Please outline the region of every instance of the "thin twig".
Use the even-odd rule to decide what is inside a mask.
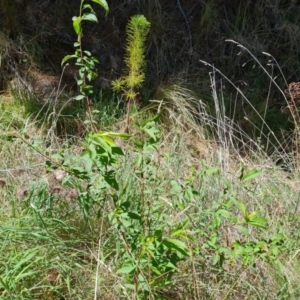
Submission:
[[[100,231],[100,235],[98,243],[98,247],[97,260],[96,277],[95,279],[94,296],[94,300],[97,300],[97,292],[98,282],[98,278],[100,263],[100,250],[101,248],[102,236],[103,222],[104,218],[102,218],[101,222]]]

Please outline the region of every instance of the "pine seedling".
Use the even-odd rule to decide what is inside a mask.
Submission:
[[[135,100],[138,94],[138,90],[142,85],[144,81],[145,77],[144,69],[146,64],[145,59],[145,41],[150,29],[150,24],[147,20],[143,15],[137,15],[133,16],[127,26],[126,32],[127,34],[127,39],[126,52],[124,60],[126,65],[125,71],[126,75],[124,75],[120,78],[112,82],[112,87],[114,91],[121,92],[124,96],[127,102],[127,106],[126,131],[128,131],[130,109],[131,105]]]

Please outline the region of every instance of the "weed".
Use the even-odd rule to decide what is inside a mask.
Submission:
[[[127,111],[126,130],[128,133],[129,127],[129,118],[131,106],[132,104],[139,105],[139,94],[137,89],[141,88],[145,78],[144,67],[145,69],[145,42],[147,35],[149,32],[150,24],[147,20],[143,15],[139,15],[132,17],[127,27],[127,43],[125,60],[126,66],[126,70],[128,74],[112,82],[113,90],[123,93],[127,102]]]
[[[97,75],[94,70],[95,68],[95,63],[99,61],[94,57],[93,57],[89,51],[83,50],[82,41],[83,34],[82,23],[83,21],[98,22],[95,12],[91,5],[85,4],[85,0],[81,0],[80,7],[79,16],[73,17],[73,26],[74,30],[77,35],[77,42],[73,44],[76,49],[74,55],[68,55],[63,59],[62,64],[66,63],[69,59],[76,59],[76,65],[80,67],[78,75],[79,77],[77,81],[77,84],[80,90],[80,94],[74,100],[80,100],[85,99],[89,118],[89,122],[96,131],[97,126],[94,123],[93,118],[92,105],[90,97],[93,92],[93,87],[89,83],[98,76]],[[91,0],[104,8],[107,14],[109,9],[107,4],[105,0]]]

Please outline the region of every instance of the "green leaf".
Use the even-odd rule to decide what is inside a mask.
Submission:
[[[28,252],[28,255],[26,256],[20,261],[16,264],[14,268],[15,270],[19,269],[22,265],[27,263],[27,262],[31,261],[33,257],[37,255],[37,253],[38,252],[34,251],[30,253],[29,249],[26,254],[25,252],[26,255]]]
[[[258,228],[266,229],[266,226],[265,225],[267,222],[265,218],[259,216],[255,216],[251,218],[248,218],[248,222],[247,223],[253,226],[260,227]]]
[[[218,214],[228,219],[231,219],[232,217],[231,213],[229,211],[222,209],[221,209],[217,211],[217,215]]]
[[[114,170],[110,170],[110,171],[105,172],[104,177],[105,181],[113,188],[116,190],[120,189],[119,188],[118,183],[115,177],[115,172]]]
[[[86,77],[88,81],[91,81],[92,79],[92,75],[89,73]]]
[[[143,148],[145,144],[144,142],[140,141],[136,141],[135,144],[135,146],[139,148]]]
[[[20,281],[22,279],[26,277],[33,276],[35,274],[40,273],[40,271],[29,271],[27,272],[18,274],[17,278],[16,276],[15,279],[16,281]]]
[[[184,228],[188,225],[188,221],[187,219],[184,223],[175,228],[171,233],[171,236],[178,236],[185,239],[193,240],[193,238],[190,231],[187,229]]]
[[[155,141],[157,141],[156,133],[157,135],[160,132],[159,129],[155,128],[157,127],[145,128],[144,126],[143,130]]]
[[[124,156],[125,155],[123,151],[120,147],[113,147],[111,148],[112,150],[112,154],[119,155],[120,156]]]
[[[256,246],[261,250],[263,251],[267,251],[268,250],[268,246],[267,242],[263,241],[258,241],[260,242],[257,242]]]
[[[89,21],[97,23],[98,21],[98,20],[95,14],[93,13],[87,13],[86,15],[85,13],[82,17],[82,20]]]
[[[206,169],[204,173],[208,175],[213,174],[219,172],[219,168],[217,167],[214,167]]]
[[[194,197],[193,191],[191,189],[187,188],[184,193],[184,195],[185,199],[189,201],[193,201]]]
[[[128,216],[132,219],[136,220],[140,220],[141,218],[141,217],[138,213],[132,212],[128,212]]]
[[[142,125],[141,123],[140,128],[144,128],[148,126],[148,127],[156,125],[154,124],[157,123],[158,119],[159,119],[159,115],[155,115],[154,117],[149,118],[142,122]]]
[[[89,9],[91,12],[95,12],[94,11],[91,5],[90,4],[86,4],[83,6],[83,10]]]
[[[246,236],[250,236],[250,234],[248,230],[244,226],[238,225],[236,226],[239,231],[244,235]]]
[[[279,247],[275,245],[273,245],[272,247],[271,245],[270,252],[272,252],[273,255],[277,256],[279,253]]]
[[[262,171],[259,171],[255,169],[250,171],[249,172],[242,176],[241,181],[246,181],[254,178],[259,176],[260,174],[261,176]]]
[[[241,201],[237,201],[239,200],[236,201],[244,217],[246,217],[248,213],[247,212],[246,208],[243,202]]]
[[[6,290],[10,290],[10,288],[8,284],[6,284],[6,283],[0,276],[0,282],[2,285]]]
[[[213,257],[212,264],[212,265],[216,265],[218,262],[220,258],[219,254],[217,254]]]
[[[94,2],[98,4],[103,7],[106,12],[107,15],[109,11],[109,7],[106,1],[107,0],[91,0]]]
[[[230,181],[227,179],[229,178],[223,177],[223,181],[226,186],[226,188],[228,191],[231,187]]]
[[[85,96],[83,95],[79,95],[75,97],[75,100],[79,101],[85,98]]]
[[[125,139],[129,139],[132,135],[123,133],[107,132],[100,132],[99,134],[103,135],[107,135],[112,137]]]
[[[101,147],[104,151],[110,155],[112,154],[112,147],[103,137],[99,136],[98,136],[95,134],[92,135],[94,136],[91,136],[92,143]]]
[[[274,263],[276,264],[280,272],[283,273],[283,266],[280,260],[278,259],[276,259]]]
[[[84,159],[84,164],[86,172],[89,173],[92,171],[93,162],[92,158],[96,156],[96,150],[92,148],[94,147],[89,147],[88,152],[83,154],[81,157]]]
[[[239,178],[241,181],[244,175],[245,167],[243,162],[241,162],[241,173],[239,177]]]
[[[169,261],[166,266],[171,269],[176,269],[176,265],[175,265]]]
[[[189,250],[185,244],[186,243],[181,242],[181,241],[176,239],[166,238],[167,239],[163,240],[163,243],[168,249],[172,249],[176,250],[185,256],[189,256]]]
[[[83,51],[87,56],[91,56],[91,52],[86,50],[84,51]],[[91,59],[90,57],[89,60]]]
[[[117,272],[123,274],[131,274],[135,271],[136,267],[134,266],[127,266],[125,267],[124,267],[118,270]]]
[[[84,83],[82,79],[78,79],[77,82],[78,87],[79,86],[83,85],[83,83]]]
[[[77,35],[81,35],[82,28],[81,27],[81,18],[79,17],[74,17],[72,18],[73,22],[73,27]]]
[[[68,55],[64,57],[62,61],[62,65],[63,64],[67,61],[72,58],[76,58],[78,56],[74,55]]]
[[[123,217],[124,218],[120,218],[120,221],[124,227],[128,228],[132,227],[132,221],[130,220],[128,220]],[[122,215],[124,215],[123,213]]]
[[[102,135],[101,137],[107,144],[108,145],[112,147],[116,145],[115,144],[113,140],[108,136]]]
[[[57,159],[55,160],[60,159],[58,160],[63,159],[63,157],[60,153],[56,153],[51,156],[52,159]]]
[[[171,193],[175,195],[176,194],[178,195],[182,190],[181,185],[175,180],[171,180],[170,185],[171,183],[172,188],[171,189]]]
[[[113,140],[111,138],[112,134],[108,132],[100,132],[96,133],[93,133],[95,134],[91,135],[92,140],[99,142],[100,142],[101,146],[103,144],[103,140],[107,145],[114,146],[115,146],[115,144]]]

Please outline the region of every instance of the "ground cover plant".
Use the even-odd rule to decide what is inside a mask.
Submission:
[[[233,161],[228,162],[233,170],[225,171],[216,158],[207,157],[215,163],[209,165],[191,148],[178,128],[164,135],[156,117],[143,122],[136,131],[138,138],[134,141],[135,145],[123,150],[112,141],[117,138],[129,139],[128,135],[107,132],[90,134],[80,147],[72,145],[58,151],[54,148],[48,151],[47,169],[51,173],[45,173],[45,157],[38,153],[47,153],[45,145],[36,142],[24,133],[18,138],[8,131],[8,140],[3,141],[2,156],[6,164],[5,169],[9,174],[2,179],[1,195],[5,201],[2,207],[2,238],[1,295],[3,299],[111,299],[185,299],[243,299],[298,298],[297,261],[298,243],[296,190],[288,176],[270,165],[267,169],[258,168],[257,161],[247,160],[247,169]]]
[[[299,257],[299,223],[298,112],[287,97],[278,82],[285,79],[282,71],[280,80],[245,46],[232,40],[227,42],[241,50],[260,66],[261,71],[282,96],[292,126],[279,137],[267,121],[268,98],[258,110],[251,100],[251,96],[215,66],[205,61],[210,89],[209,101],[206,101],[181,78],[160,87],[149,105],[133,110],[126,109],[126,104],[117,114],[113,99],[99,102],[93,82],[97,59],[84,46],[83,32],[88,24],[97,20],[95,8],[86,0],[81,0],[79,16],[73,18],[73,26],[78,40],[74,43],[75,53],[64,58],[64,63],[73,58],[78,66],[77,95],[70,94],[65,103],[86,103],[81,107],[84,113],[73,118],[79,122],[80,134],[58,133],[56,102],[60,93],[47,102],[48,112],[44,113],[44,107],[34,114],[28,114],[26,107],[36,100],[34,91],[14,88],[1,95],[0,118],[0,155],[1,159],[0,196],[1,201],[0,228],[0,299],[296,299],[300,298]],[[125,90],[131,92],[130,101],[137,94],[137,78],[146,76],[144,58],[145,40],[143,35],[135,59],[142,62],[137,69],[127,65],[128,70],[134,69],[132,86],[125,84]],[[236,93],[228,104],[225,100],[224,86],[230,86]],[[193,47],[190,26],[178,0],[178,5],[189,29],[188,46]],[[128,61],[138,39],[133,35],[128,45]],[[244,118],[248,123],[242,124],[236,115],[247,106]],[[93,0],[102,9],[108,11],[107,1]],[[214,2],[202,13],[210,16],[214,11]],[[203,27],[213,27],[208,18],[203,20]],[[235,26],[247,26],[238,18]],[[130,134],[124,132],[130,118]]]

